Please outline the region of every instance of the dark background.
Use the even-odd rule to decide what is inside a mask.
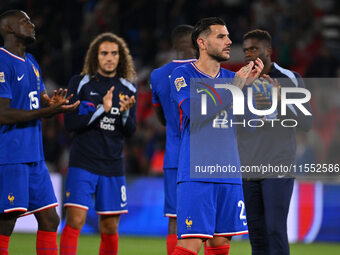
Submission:
[[[198,0],[194,1],[176,0],[127,0],[121,1],[99,0],[45,0],[5,1],[1,0],[0,5],[0,13],[9,9],[20,9],[26,11],[36,26],[37,41],[28,49],[36,58],[40,64],[44,81],[49,92],[59,87],[66,87],[71,76],[80,73],[88,45],[97,34],[108,31],[118,34],[126,40],[133,56],[138,76],[136,83],[138,90],[138,128],[134,137],[128,140],[125,149],[128,175],[153,175],[162,174],[162,159],[165,141],[165,130],[156,119],[151,102],[151,93],[149,87],[149,76],[152,70],[175,58],[169,42],[170,31],[177,25],[184,23],[194,25],[201,17],[218,16],[225,20],[233,42],[231,56],[231,60],[225,65],[235,72],[243,63],[241,45],[243,33],[255,28],[267,29],[273,37],[273,59],[283,67],[299,72],[304,77],[321,77],[336,78],[340,76],[340,2],[333,0],[278,0],[274,1],[266,0],[249,1],[243,0]],[[311,85],[313,113],[315,121],[313,130],[307,133],[298,133],[298,163],[340,163],[340,114],[340,83]],[[64,132],[62,114],[54,118],[43,121],[45,154],[50,171],[66,174],[69,148],[72,135]]]

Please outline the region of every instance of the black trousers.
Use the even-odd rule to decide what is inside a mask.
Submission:
[[[253,181],[243,181],[243,187],[249,233],[252,250],[252,255],[289,255],[289,246],[287,234],[287,220],[290,202],[294,184],[294,179],[288,178],[268,178],[263,180]]]

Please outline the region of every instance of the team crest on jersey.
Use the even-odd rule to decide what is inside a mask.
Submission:
[[[183,76],[181,77],[180,77],[176,79],[175,80],[175,85],[178,92],[179,92],[181,88],[186,87],[187,85]]]
[[[35,74],[37,78],[38,83],[40,80],[40,75],[39,70],[35,68],[34,64],[32,64],[33,69]]]
[[[40,90],[40,75],[39,71],[34,65],[33,63],[32,65],[33,69],[35,74],[37,78],[37,89]]]
[[[10,204],[13,204],[15,198],[13,194],[11,193],[8,194],[8,199],[10,202]]]
[[[191,219],[191,217],[187,217],[185,222],[187,227],[187,229],[191,229],[191,227],[193,223]]]
[[[3,83],[5,82],[5,77],[4,72],[0,72],[0,82]]]
[[[124,99],[126,95],[124,95],[121,91],[119,94],[119,99],[122,100]]]

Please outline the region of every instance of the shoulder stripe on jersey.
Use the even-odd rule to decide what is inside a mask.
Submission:
[[[2,47],[0,49],[1,50],[5,52],[11,56],[24,62],[25,62],[25,59],[22,58],[8,51]]]
[[[128,89],[134,93],[136,93],[136,89],[132,83],[131,83],[127,80],[123,78],[121,78],[119,79],[122,84],[128,88]]]
[[[298,87],[298,83],[297,79],[292,71],[291,71],[287,69],[285,69],[281,67],[275,63],[274,62],[274,67],[282,73],[289,77],[296,87]]]
[[[291,71],[287,69],[285,69],[281,67],[275,63],[274,62],[274,67],[282,73],[289,77],[296,87],[298,87],[298,83],[297,79],[292,71]],[[289,104],[287,105],[289,109],[293,112],[296,117],[297,115],[297,113],[294,107],[292,106],[294,105]]]
[[[197,61],[197,59],[188,59],[184,60],[174,60],[171,62],[178,63],[185,63],[195,61]]]
[[[77,93],[78,95],[80,91],[83,86],[90,81],[89,75],[85,75],[80,82],[78,86]]]
[[[97,118],[103,113],[104,113],[104,109],[103,105],[101,106],[95,111],[90,120],[88,124],[89,125]]]

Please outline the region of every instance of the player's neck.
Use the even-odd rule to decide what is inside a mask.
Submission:
[[[25,57],[26,46],[23,43],[16,40],[15,40],[7,39],[9,40],[5,40],[4,44],[4,48],[8,51],[22,58],[26,58]]]
[[[221,64],[215,60],[209,57],[201,56],[200,57],[196,63],[195,61],[195,64],[198,69],[206,74],[207,74],[212,77],[216,77],[220,70]]]
[[[195,56],[191,53],[193,52],[183,51],[177,51],[176,54],[176,59],[181,60],[191,59],[195,59]]]

